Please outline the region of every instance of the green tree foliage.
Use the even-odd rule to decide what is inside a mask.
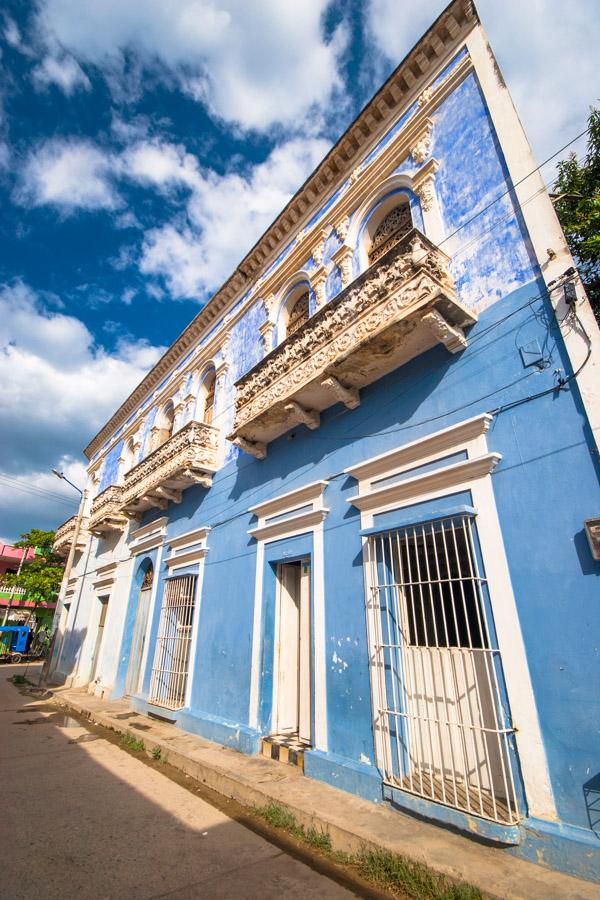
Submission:
[[[554,194],[560,197],[554,205],[571,251],[578,264],[581,278],[586,290],[596,317],[600,322],[600,108],[592,108],[588,122],[588,139],[585,159],[580,162],[574,152],[558,164],[559,174],[554,186]]]
[[[26,589],[26,598],[37,605],[55,602],[60,586],[64,569],[63,561],[52,552],[52,548],[55,532],[36,529],[21,535],[21,540],[14,543],[17,548],[34,548],[39,551],[36,556],[24,562],[20,574],[6,574],[2,580],[5,585],[20,587]]]

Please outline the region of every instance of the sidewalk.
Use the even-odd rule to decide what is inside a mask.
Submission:
[[[148,751],[159,746],[163,757],[174,767],[219,793],[247,807],[262,807],[274,802],[288,809],[300,824],[329,833],[334,850],[355,852],[364,847],[386,849],[425,864],[437,872],[478,886],[486,896],[498,898],[598,900],[600,890],[598,885],[554,872],[516,858],[501,850],[488,847],[446,830],[361,799],[304,776],[294,767],[256,756],[248,756],[209,742],[171,726],[133,712],[125,701],[105,702],[80,689],[53,689],[53,702],[76,710],[96,723],[122,733],[128,732],[142,739]]]

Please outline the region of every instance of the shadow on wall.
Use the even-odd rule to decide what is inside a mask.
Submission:
[[[57,661],[50,674],[49,683],[58,685],[63,684],[67,678],[73,674],[78,663],[82,647],[85,641],[87,633],[87,628],[68,631],[64,637],[62,645],[58,651]]]
[[[600,562],[593,559],[588,539],[584,529],[583,528],[575,534],[573,540],[583,575],[588,575],[593,574],[600,575]]]
[[[590,826],[596,837],[600,840],[600,774],[599,772],[583,785],[583,792],[587,815]]]

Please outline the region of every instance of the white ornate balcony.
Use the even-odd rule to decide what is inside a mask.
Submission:
[[[313,429],[319,426],[321,411],[340,401],[353,408],[360,404],[359,390],[441,342],[454,354],[467,346],[463,329],[476,321],[476,317],[458,301],[448,269],[448,257],[414,228],[382,257],[236,383],[237,390],[234,429],[228,439],[259,458],[265,457],[268,443],[300,423]]]
[[[89,532],[99,537],[103,537],[112,531],[123,529],[127,523],[127,519],[123,515],[121,510],[122,486],[118,485],[111,485],[95,497],[92,505],[88,527]]]
[[[126,474],[123,489],[121,509],[127,516],[134,517],[151,507],[166,508],[168,501],[181,502],[181,492],[192,485],[198,484],[209,487],[217,467],[219,432],[217,427],[192,420]]]
[[[64,557],[68,556],[75,533],[76,527],[77,516],[73,516],[57,528],[53,545],[53,551],[56,555]],[[82,518],[76,545],[76,549],[83,550],[87,539],[88,523],[88,518]]]

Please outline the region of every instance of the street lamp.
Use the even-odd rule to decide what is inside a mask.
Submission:
[[[82,497],[83,491],[66,477],[63,472],[59,472],[57,469],[53,468],[52,473],[56,475],[59,479],[64,480],[76,490]]]

